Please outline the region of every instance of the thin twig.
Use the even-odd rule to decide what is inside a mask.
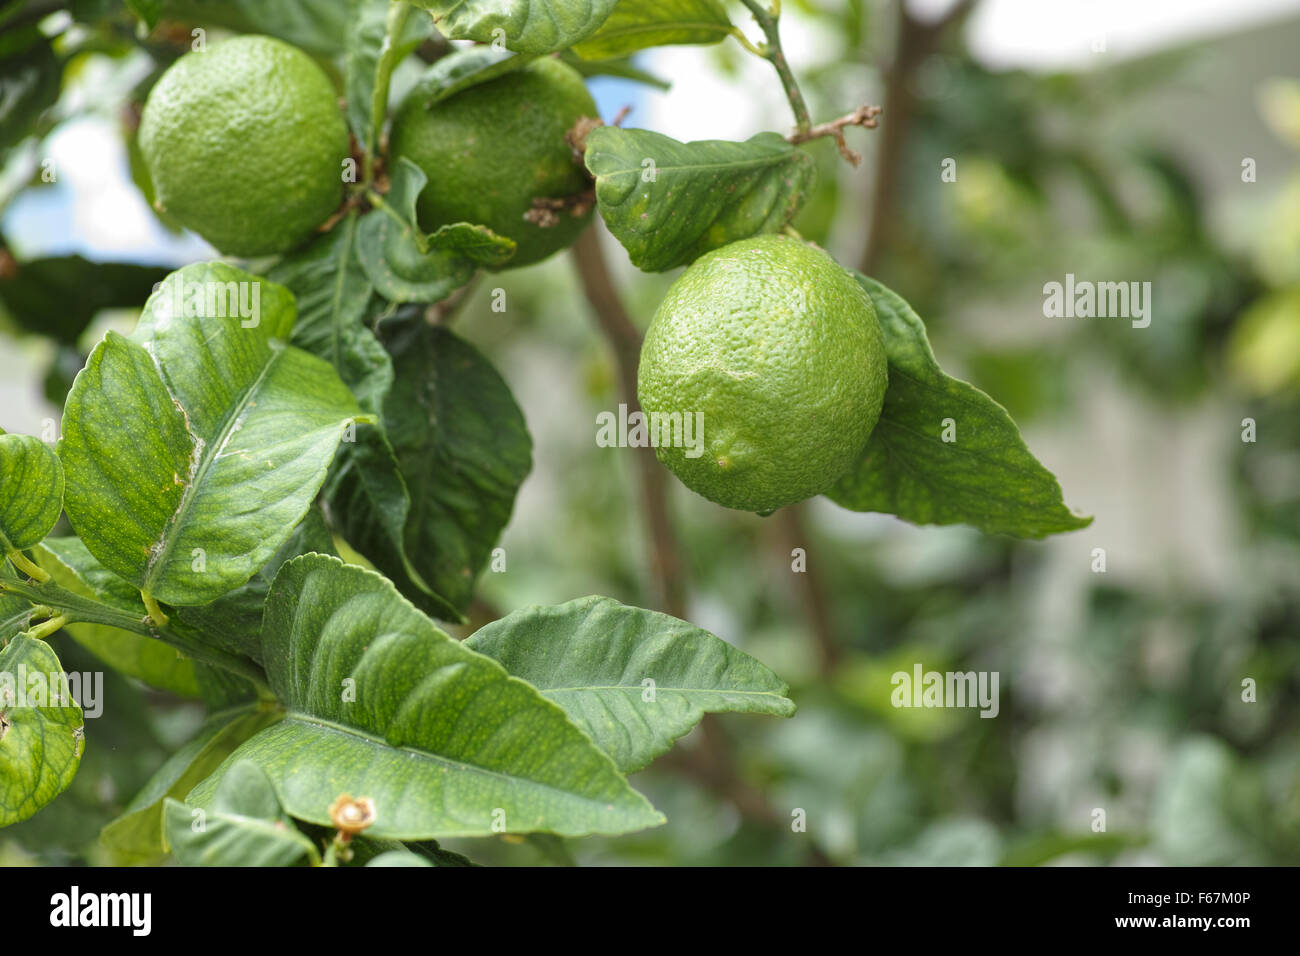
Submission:
[[[637,394],[637,377],[642,337],[623,306],[609,274],[595,226],[585,229],[573,246],[573,254],[582,288],[598,324],[615,355],[619,371],[621,398],[631,412],[640,410]],[[645,447],[636,452],[642,488],[642,499],[650,542],[650,561],[661,607],[668,613],[680,618],[685,618],[685,586],[676,538],[669,516],[664,471],[651,448]]]
[[[812,128],[811,118],[804,98],[783,51],[779,31],[779,2],[770,10],[764,7],[759,0],[742,0],[765,35],[767,45],[757,52],[772,63],[778,74],[795,117],[797,128],[801,133]],[[745,46],[755,49],[751,43]]]
[[[905,0],[896,0],[898,31],[892,59],[885,72],[884,122],[877,150],[871,196],[871,208],[866,242],[859,265],[860,271],[872,275],[889,240],[895,219],[894,210],[899,191],[898,182],[903,160],[904,146],[909,133],[916,104],[914,89],[916,72],[936,46],[944,32],[970,14],[978,0],[960,0],[940,19],[926,23],[910,13]]]
[[[840,118],[813,126],[807,130],[797,130],[786,139],[795,145],[828,136],[834,138],[843,157],[855,167],[859,165],[862,159],[860,154],[848,147],[843,131],[846,126],[859,126],[872,129],[877,127],[876,119],[882,111],[880,107],[871,105],[864,105]]]
[[[823,677],[828,678],[833,675],[842,658],[842,651],[835,637],[818,563],[809,559],[801,572],[794,574],[795,584],[809,628],[818,661],[819,670]],[[782,562],[788,562],[794,548],[802,548],[806,556],[811,551],[808,531],[804,519],[804,504],[795,504],[779,510],[776,516]]]

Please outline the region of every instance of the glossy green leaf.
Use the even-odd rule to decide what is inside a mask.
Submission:
[[[150,686],[188,697],[200,697],[200,689],[194,661],[162,641],[103,624],[79,622],[66,625],[63,629],[76,641],[116,671],[142,681]],[[75,536],[45,539],[35,550],[36,560],[56,584],[72,592],[93,598],[118,609],[136,612],[142,620],[147,614],[138,591],[102,566]]]
[[[29,628],[33,617],[33,606],[28,600],[5,592],[0,592],[0,646],[4,645],[12,638]],[[13,571],[8,571],[8,564],[0,558],[0,567],[13,576]]]
[[[683,143],[653,131],[606,126],[593,130],[588,137],[584,162],[596,181],[597,204],[608,228],[627,250],[631,261],[645,271],[661,271],[691,262],[701,254],[737,240],[782,229],[799,210],[816,177],[813,158],[775,133],[761,133],[744,142],[711,140]]]
[[[376,86],[377,72],[386,34],[386,22],[390,2],[366,0],[345,0],[350,15],[345,37],[344,73],[345,111],[351,133],[356,141],[367,153],[377,148],[381,130],[371,128],[372,100]]]
[[[281,287],[221,263],[190,266],[172,274],[149,301],[131,338],[111,332],[96,346],[67,399],[60,449],[67,485],[65,508],[78,535],[101,563],[159,601],[179,606],[207,603],[247,581],[283,544],[311,504],[339,443],[363,411],[328,363],[287,343],[294,321],[293,297]]]
[[[62,511],[64,486],[63,470],[57,454],[47,445],[34,436],[0,433],[0,556],[32,547],[48,535],[58,520]]]
[[[415,321],[395,328],[385,342],[394,362],[396,381],[383,410],[384,431],[391,452],[374,444],[357,447],[354,466],[331,481],[330,498],[342,535],[419,605],[442,617],[444,610],[421,595],[440,598],[457,611],[467,607],[476,581],[510,516],[517,491],[531,468],[531,443],[523,416],[505,382],[480,353],[448,331]]]
[[[164,18],[188,24],[193,23],[221,27],[242,33],[256,33],[277,37],[291,44],[320,55],[334,56],[345,52],[349,21],[349,4],[338,0],[161,0]]]
[[[614,9],[616,0],[413,0],[416,4],[429,10],[439,31],[450,39],[473,40],[483,43],[499,43],[514,52],[542,54],[554,52],[570,46],[595,32]]]
[[[101,830],[100,841],[112,854],[119,865],[156,861],[166,853],[163,831],[163,811],[165,798],[182,800],[191,789],[214,771],[243,742],[282,716],[279,712],[250,705],[232,711],[215,714],[207,720],[197,736],[179,749],[162,765],[121,814]]]
[[[163,814],[164,830],[168,847],[182,866],[287,866],[305,860],[318,863],[319,855],[310,840],[298,830],[282,809],[270,780],[255,763],[239,760],[226,770],[209,806],[199,810],[170,798],[165,798]]]
[[[381,64],[388,27],[388,20],[393,3],[389,0],[347,0],[349,20],[345,33],[344,82],[347,120],[354,137],[368,152],[376,149],[382,130],[371,128],[373,98],[379,84],[388,84],[392,68],[424,40],[433,29],[429,18],[418,16],[408,17],[390,58]]]
[[[888,384],[881,416],[857,465],[827,495],[849,510],[891,513],[916,524],[968,524],[986,532],[1034,538],[1087,527],[1093,519],[1072,514],[1064,504],[1058,480],[1030,454],[1014,422],[1001,406],[973,386],[944,374],[934,358],[922,321],[904,300],[875,280],[859,275],[858,280],[873,300],[888,356]],[[944,441],[946,427],[955,430],[955,441]]]
[[[424,611],[440,619],[463,623],[465,617],[449,600],[434,590],[416,567],[406,547],[406,523],[411,510],[411,497],[398,460],[386,436],[381,432],[371,432],[342,454],[325,490],[335,526],[351,548],[394,580],[404,595]]]
[[[507,50],[497,50],[489,46],[474,46],[453,51],[430,65],[422,75],[411,95],[424,97],[428,106],[433,105],[471,87],[522,68],[535,59],[535,55],[513,53]]]
[[[377,413],[392,381],[392,366],[387,354],[365,321],[380,302],[356,254],[355,241],[358,217],[352,212],[332,230],[300,251],[285,257],[268,272],[268,280],[284,285],[296,299],[298,314],[290,342],[331,363],[367,413]]]
[[[709,44],[721,42],[730,34],[732,27],[724,5],[718,0],[619,0],[613,11],[598,30],[590,38],[572,47],[578,55],[587,59],[603,59],[626,55],[648,47],[683,44]]]
[[[787,685],[756,660],[712,634],[669,615],[625,605],[606,597],[587,597],[556,606],[524,608],[478,630],[465,645],[500,662],[512,675],[527,681],[560,706],[626,772],[637,771],[664,753],[708,712],[740,712],[792,716],[796,706],[786,697]]]
[[[15,636],[0,651],[0,827],[29,818],[65,790],[75,777],[84,748],[83,711],[66,692],[61,664],[48,643],[23,636]]]
[[[289,711],[286,720],[259,733],[227,761],[252,760],[268,772],[287,811],[296,818],[328,826],[328,806],[342,793],[374,800],[377,820],[366,834],[397,839],[489,835],[495,832],[622,833],[662,823],[662,817],[626,783],[611,761],[554,705],[526,683],[510,677],[500,665],[443,634],[378,574],[327,557],[307,554],[282,567],[268,599],[263,638],[268,680]],[[222,775],[218,773],[190,793],[190,803],[207,806]]]
[[[305,553],[335,554],[333,539],[318,508],[312,507],[274,556],[245,583],[209,604],[176,609],[174,620],[194,629],[205,642],[261,661],[261,632],[265,600],[275,576],[286,561]]]
[[[501,266],[513,257],[516,247],[514,241],[498,234],[485,226],[462,222],[444,225],[428,236],[428,242],[433,249],[450,254],[458,255],[476,264],[491,267]]]
[[[479,264],[500,265],[514,255],[515,241],[495,234],[488,227],[464,223],[449,224],[430,235],[423,234],[417,223],[416,200],[427,182],[427,174],[403,156],[391,170],[391,187],[383,205],[364,216],[358,226],[357,247],[359,258],[368,278],[382,295],[395,302],[437,302],[470,280]]]

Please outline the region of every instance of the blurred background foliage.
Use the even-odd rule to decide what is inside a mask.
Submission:
[[[846,512],[821,499],[766,519],[721,509],[668,482],[692,620],[752,653],[789,681],[800,712],[789,721],[741,717],[711,721],[634,781],[670,819],[665,828],[615,840],[502,839],[454,845],[481,863],[547,864],[1203,864],[1300,863],[1300,81],[1294,74],[1300,15],[1125,59],[1100,52],[1087,67],[1066,72],[985,67],[967,48],[973,2],[924,18],[892,0],[786,0],[784,33],[813,35],[795,64],[816,118],[835,116],[865,101],[885,104],[879,130],[852,133],[867,162],[852,170],[826,140],[811,144],[822,174],[795,227],[897,290],[926,318],[939,361],[1006,405],[1075,508],[1097,516],[1090,529],[1046,542],[1024,542]],[[169,269],[211,253],[161,222],[159,255],[76,254],[40,237],[113,230],[113,205],[75,209],[45,199],[60,187],[41,178],[53,135],[90,114],[114,125],[136,188],[149,195],[130,137],[151,81],[185,47],[191,22],[275,33],[325,58],[338,54],[337,3],[165,1],[165,22],[144,37],[121,2],[77,0],[70,3],[0,3],[0,425],[40,435],[93,342],[109,327],[129,328],[151,284]],[[566,254],[542,265],[488,277],[464,303],[454,327],[488,355],[513,387],[535,440],[535,465],[504,538],[508,570],[483,575],[475,623],[520,606],[600,593],[649,607],[657,603],[633,453],[594,445],[595,414],[618,405],[617,369]],[[0,832],[0,863],[108,862],[95,834],[202,719],[196,707],[107,674],[104,707],[73,790],[27,822]],[[1001,676],[1001,713],[892,708],[890,674],[919,662],[930,670],[996,670]],[[1042,286],[1069,273],[1083,279],[1152,282],[1155,317],[1145,330],[1118,319],[1045,319]],[[641,274],[602,236],[626,309],[643,329],[673,275]],[[701,71],[737,84],[744,51],[734,44],[689,51]],[[593,83],[607,119],[637,88]],[[96,670],[94,659],[59,635],[56,648],[68,669]],[[792,548],[807,550],[807,573],[792,573]],[[786,129],[786,113],[767,112],[764,126]],[[490,308],[496,288],[505,289],[506,311]]]

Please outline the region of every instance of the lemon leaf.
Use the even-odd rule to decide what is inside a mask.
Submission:
[[[584,59],[597,60],[622,56],[653,46],[710,44],[721,42],[731,33],[732,26],[724,6],[719,0],[620,0],[613,11],[597,31],[588,39],[574,45],[574,52]]]
[[[1074,515],[1065,505],[1058,480],[1029,452],[1014,422],[1002,406],[971,385],[943,374],[933,354],[921,319],[903,299],[877,281],[859,274],[857,279],[872,299],[884,338],[889,380],[881,415],[856,466],[828,493],[829,498],[849,510],[890,513],[915,524],[969,524],[983,531],[1033,539],[1087,527],[1093,518]],[[945,428],[954,440],[944,441]]]
[[[43,539],[53,528],[61,515],[64,489],[63,469],[54,450],[34,436],[0,433],[0,556],[32,547]]]
[[[468,88],[522,68],[537,57],[532,54],[519,54],[487,47],[476,46],[454,51],[431,64],[421,77],[412,94],[423,97],[427,106],[431,106]]]
[[[112,331],[96,346],[68,396],[59,451],[66,477],[65,509],[77,534],[100,563],[158,601],[176,605],[204,604],[243,584],[276,553],[309,508],[340,442],[363,413],[330,364],[286,343],[294,322],[294,300],[284,288],[220,263],[188,266],[171,275],[149,301],[130,339]]]
[[[365,835],[403,840],[540,831],[569,835],[623,833],[662,823],[662,817],[619,774],[610,758],[533,687],[508,675],[501,665],[444,634],[379,575],[322,555],[305,555],[282,567],[268,599],[263,638],[268,680],[288,711],[285,720],[258,733],[188,797],[198,807],[212,804],[226,774],[241,760],[251,760],[267,773],[286,811],[297,819],[329,826],[329,806],[342,794],[373,799],[376,820]]]
[[[377,413],[393,377],[391,360],[366,322],[384,307],[360,262],[356,247],[358,216],[352,211],[332,230],[299,251],[282,258],[266,275],[269,280],[285,286],[296,299],[298,314],[289,342],[331,363],[367,413]]]
[[[694,727],[706,712],[740,712],[792,716],[796,706],[786,697],[787,685],[762,664],[709,632],[668,615],[622,604],[610,598],[593,596],[550,607],[534,607],[517,611],[476,631],[464,644],[500,662],[510,674],[527,681],[556,703],[612,758],[622,772],[637,771],[671,748],[673,742]]]
[[[195,661],[161,641],[104,624],[77,622],[65,625],[63,630],[94,655],[120,673],[139,679],[149,685],[186,697],[200,697],[200,692]],[[46,538],[35,550],[36,560],[56,584],[74,593],[93,598],[113,607],[134,612],[142,619],[147,613],[136,590],[96,561],[78,538],[74,537]]]
[[[799,210],[816,174],[812,158],[774,132],[761,133],[744,142],[712,140],[683,143],[653,131],[607,127],[595,128],[588,136],[584,162],[596,181],[596,201],[608,228],[626,249],[632,262],[644,271],[662,271],[691,262],[705,252],[754,235],[780,231]]]
[[[20,635],[12,638],[0,651],[0,827],[24,820],[52,801],[70,785],[78,769],[84,747],[82,710],[76,702],[63,696],[62,667],[53,650],[45,642]]]
[[[153,861],[164,855],[163,822],[164,803],[167,798],[181,799],[220,765],[236,747],[281,716],[277,711],[249,704],[238,708],[212,715],[204,724],[197,736],[175,752],[149,780],[121,814],[102,829],[99,840],[114,856],[119,865]]]
[[[463,223],[452,223],[427,236],[417,225],[416,200],[428,181],[425,172],[404,156],[395,165],[392,172],[390,190],[382,206],[364,216],[358,225],[357,252],[366,274],[380,294],[395,302],[437,302],[470,280],[479,264],[501,264],[515,253],[515,241],[498,235],[485,226]]]
[[[264,772],[251,762],[236,763],[225,775],[208,808],[197,810],[169,797],[164,800],[163,823],[167,845],[182,866],[287,866],[306,858],[313,862],[319,862],[319,855],[314,845],[293,823],[283,811],[270,780]]]
[[[502,45],[508,50],[521,53],[545,54],[561,50],[593,34],[612,12],[618,0],[413,0],[417,5],[430,11],[438,30],[449,39],[468,40]]]
[[[383,443],[376,434],[357,444],[330,483],[327,495],[344,537],[420,607],[441,618],[457,620],[472,596],[474,584],[511,514],[518,489],[531,469],[531,442],[524,418],[503,378],[480,353],[448,331],[416,322],[395,329],[385,338],[398,376],[383,410]]]

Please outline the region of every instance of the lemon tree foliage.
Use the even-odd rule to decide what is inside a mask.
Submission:
[[[312,842],[294,826],[280,804],[275,791],[265,773],[251,762],[237,762],[225,773],[208,809],[194,809],[170,797],[164,798],[163,821],[166,841],[181,864],[187,866],[288,866],[306,858],[318,863],[320,855]]]
[[[0,434],[0,554],[8,555],[39,543],[54,528],[62,509],[64,479],[62,467],[57,456],[51,448],[36,437],[16,434]]]
[[[201,700],[209,716],[100,834],[112,860],[200,865],[472,866],[435,839],[521,833],[550,861],[572,860],[562,838],[637,831],[665,820],[627,781],[711,712],[790,717],[796,708],[779,676],[729,642],[681,619],[596,596],[508,613],[457,642],[433,618],[466,624],[484,568],[506,569],[499,543],[534,460],[525,414],[489,358],[447,327],[474,277],[537,263],[574,243],[596,210],[635,266],[650,272],[686,266],[655,314],[642,352],[640,400],[650,415],[705,414],[698,455],[660,446],[660,459],[690,487],[723,505],[763,512],[822,493],[847,508],[1029,537],[1083,527],[1000,405],[939,369],[916,313],[876,280],[852,274],[789,229],[813,183],[812,125],[776,44],[775,11],[759,19],[778,69],[797,118],[796,136],[762,131],[744,141],[679,142],[656,132],[601,124],[583,77],[603,73],[663,85],[626,58],[651,45],[717,43],[737,31],[719,0],[282,0],[130,0],[141,30],[221,27],[211,45],[160,63],[143,87],[137,180],[169,224],[184,224],[243,262],[195,263],[176,270],[71,257],[0,261],[0,302],[17,326],[55,341],[65,397],[58,440],[0,433],[0,826],[28,818],[70,786],[85,748],[83,717],[48,637],[156,691]],[[0,43],[0,151],[42,132],[60,88],[62,64],[45,35],[24,22]],[[133,331],[85,340],[100,310],[144,305]]]
[[[468,223],[448,223],[429,235],[419,228],[416,212],[416,202],[428,179],[424,171],[403,156],[393,171],[392,188],[382,206],[366,215],[358,226],[358,250],[361,263],[370,281],[379,292],[393,302],[437,302],[467,283],[479,265],[503,265],[515,252],[515,241],[494,233],[486,226]]]
[[[558,51],[586,38],[596,31],[615,8],[617,0],[417,0],[418,5],[430,11],[436,26],[447,38],[473,40],[483,43],[497,42],[515,52],[540,54]]]
[[[828,493],[832,500],[851,510],[888,512],[919,524],[969,524],[986,532],[1036,538],[1086,527],[1093,519],[1074,515],[1065,505],[1056,478],[1032,456],[1007,412],[979,389],[943,374],[933,356],[922,321],[903,299],[872,278],[857,277],[872,299],[884,337],[890,383],[878,423],[855,466]]]
[[[66,631],[76,641],[118,672],[137,679],[151,686],[185,697],[200,697],[200,690],[195,661],[159,641],[102,623],[79,622],[67,624]],[[100,564],[76,536],[46,538],[35,550],[37,562],[56,584],[74,593],[89,597],[143,618],[147,613],[138,590]]]
[[[536,54],[522,54],[486,46],[472,46],[457,50],[436,61],[425,70],[411,95],[427,108],[469,88],[522,68],[536,58]]]
[[[281,717],[280,711],[253,703],[214,713],[205,723],[197,735],[173,754],[156,772],[116,819],[103,828],[99,839],[119,864],[153,863],[166,857],[167,848],[163,832],[165,803],[168,799],[183,800],[186,794],[224,762],[233,750],[258,731]]]
[[[170,276],[148,303],[131,337],[111,332],[96,346],[68,396],[59,451],[70,490],[65,503],[70,521],[91,555],[154,599],[174,605],[206,604],[247,581],[274,554],[306,512],[345,433],[363,416],[355,399],[328,363],[287,343],[296,314],[292,297],[281,287],[226,265],[189,266]],[[243,295],[259,304],[256,316],[245,318],[232,303]],[[225,308],[210,308],[209,298],[224,296]],[[249,487],[258,493],[250,507]]]
[[[501,820],[514,832],[621,833],[663,822],[647,801],[629,787],[610,759],[558,707],[525,682],[512,678],[501,665],[450,638],[403,598],[384,577],[326,556],[304,555],[283,566],[268,598],[262,646],[270,685],[287,709],[286,717],[239,748],[224,767],[189,795],[198,807],[218,800],[222,777],[241,761],[251,761],[267,772],[287,810],[296,818],[328,826],[330,804],[340,794],[367,794],[379,812],[370,834],[401,839],[491,835]]]
[[[479,352],[448,331],[412,321],[389,331],[384,343],[393,358],[397,378],[382,411],[384,437],[374,434],[350,450],[327,491],[345,538],[400,587],[409,599],[437,616],[456,618],[468,605],[475,583],[512,511],[516,493],[531,469],[531,444],[524,418],[504,380]]]
[[[720,43],[732,32],[732,25],[721,0],[620,0],[610,15],[591,37],[574,45],[573,50],[584,59],[605,59],[626,55],[645,48],[663,45]]]
[[[478,630],[465,645],[500,662],[513,675],[529,682],[557,704],[626,772],[637,771],[665,752],[707,712],[740,712],[792,716],[795,708],[784,682],[760,663],[714,635],[684,621],[602,597],[585,597],[558,606],[521,609]]]
[[[596,197],[606,225],[625,247],[633,263],[646,271],[661,271],[689,263],[705,252],[757,234],[779,231],[796,215],[815,179],[813,158],[775,133],[761,133],[744,142],[712,140],[683,143],[653,131],[604,127],[594,130],[587,139],[586,164],[595,180]]]
[[[76,774],[84,748],[83,713],[63,682],[62,664],[47,643],[20,634],[11,638],[0,652],[0,826],[25,820],[67,788]]]

